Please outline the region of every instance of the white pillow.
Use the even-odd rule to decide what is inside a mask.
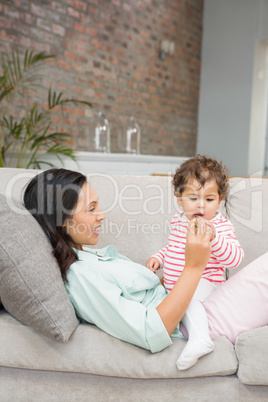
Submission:
[[[241,333],[247,330],[260,327],[268,324],[268,253],[266,253],[252,262],[233,276],[226,282],[217,289],[207,298],[203,304],[207,312],[210,332],[210,335],[212,339],[222,335],[226,336],[234,345],[237,336]]]

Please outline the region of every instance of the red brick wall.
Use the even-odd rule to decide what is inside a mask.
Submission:
[[[14,45],[21,49],[30,48],[38,51],[44,50],[57,56],[50,66],[49,78],[54,88],[62,91],[68,96],[79,97],[92,102],[95,110],[103,110],[110,122],[112,139],[112,152],[120,151],[120,138],[128,116],[133,115],[141,126],[142,135],[141,152],[145,154],[153,154],[187,156],[194,155],[196,147],[197,122],[199,91],[203,0],[60,0],[54,1],[2,0],[0,4],[0,51],[5,52]],[[80,150],[89,150],[89,128],[92,123],[92,111],[79,106],[66,108],[64,116],[55,114],[55,124],[73,134],[75,149]],[[161,61],[158,56],[159,42],[165,38],[175,43],[175,54]]]

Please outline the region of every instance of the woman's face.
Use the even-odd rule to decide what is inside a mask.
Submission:
[[[79,195],[77,204],[72,214],[71,218],[67,219],[64,225],[68,234],[70,235],[77,245],[79,249],[82,249],[82,245],[96,245],[98,242],[99,234],[99,230],[101,225],[101,221],[106,217],[99,208],[97,195],[94,190],[89,183],[85,183],[82,187]]]

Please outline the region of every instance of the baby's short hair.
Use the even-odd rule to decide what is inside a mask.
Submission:
[[[188,183],[192,180],[197,180],[200,184],[201,187],[203,187],[205,183],[214,180],[216,181],[218,188],[219,197],[226,200],[228,195],[229,189],[229,183],[228,179],[229,173],[228,168],[221,162],[219,162],[214,158],[204,155],[199,154],[196,156],[188,159],[179,166],[174,175],[172,183],[174,187],[175,195],[181,195]]]

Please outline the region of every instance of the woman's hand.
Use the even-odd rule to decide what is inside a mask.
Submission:
[[[185,254],[185,266],[199,267],[203,271],[207,264],[210,256],[211,252],[210,240],[212,235],[212,229],[203,218],[193,219],[193,220],[189,222],[186,239]]]
[[[146,266],[147,268],[151,270],[151,271],[155,273],[160,267],[160,263],[158,259],[154,257],[152,257],[147,261]]]

